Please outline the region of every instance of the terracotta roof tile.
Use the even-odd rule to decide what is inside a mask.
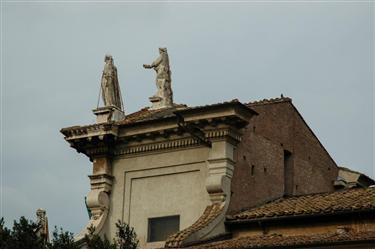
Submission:
[[[250,107],[254,106],[263,105],[279,103],[286,102],[292,102],[292,99],[288,97],[283,97],[277,98],[265,99],[257,101],[250,102],[246,104],[246,105]]]
[[[188,238],[190,235],[206,226],[211,222],[221,213],[223,209],[223,205],[221,204],[213,204],[211,205],[206,207],[206,208],[202,215],[196,222],[187,228],[176,233],[168,237],[166,241],[165,246],[167,248],[173,248],[180,247],[182,244],[184,239]]]
[[[117,123],[119,124],[128,124],[145,121],[158,119],[161,118],[165,118],[173,116],[173,112],[177,110],[186,110],[203,108],[208,107],[212,107],[218,105],[229,103],[239,102],[238,98],[233,100],[207,105],[198,106],[190,107],[184,104],[176,104],[175,107],[156,110],[152,110],[148,107],[142,109],[133,113],[126,115],[125,119]],[[277,98],[265,99],[258,101],[250,102],[246,104],[249,107],[276,103],[285,102],[291,102],[291,98],[286,97]]]
[[[148,107],[142,109],[136,112],[126,115],[125,119],[123,120],[118,122],[118,124],[127,124],[145,121],[152,120],[160,118],[165,118],[170,116],[174,116],[173,112],[177,110],[179,110],[187,108],[187,106],[183,104],[178,104],[173,107],[154,110],[150,110],[150,108]]]
[[[375,231],[361,232],[350,231],[350,232],[320,234],[308,235],[286,236],[278,235],[278,234],[258,236],[247,237],[243,237],[227,240],[193,246],[184,248],[195,249],[249,249],[272,248],[285,248],[289,247],[294,248],[297,246],[318,245],[328,245],[337,243],[365,241],[371,242],[375,242]]]
[[[241,102],[237,99],[231,99],[233,100],[221,102],[212,104],[204,105],[189,107],[185,108],[188,109],[197,109],[210,107],[219,106],[224,104],[233,103],[239,103]]]
[[[190,107],[184,104],[175,104],[175,106],[170,108],[166,108],[154,110],[152,110],[148,107],[142,109],[136,112],[126,115],[125,119],[118,122],[117,123],[117,124],[122,125],[140,122],[154,120],[158,119],[171,117],[175,116],[174,112],[178,110],[187,110],[185,111],[192,110],[206,108],[213,107],[225,104],[232,103],[239,103],[238,99],[232,99],[234,100],[224,102],[207,105],[198,106]]]
[[[226,216],[229,222],[234,221],[260,219],[271,219],[277,217],[281,217],[305,215],[325,214],[337,212],[347,212],[361,210],[375,210],[375,188],[361,189],[353,189],[337,192],[313,194],[279,199],[255,208],[250,209],[231,216]]]

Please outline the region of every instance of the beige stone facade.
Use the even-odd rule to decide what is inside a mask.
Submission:
[[[206,163],[209,152],[208,148],[196,148],[164,152],[144,153],[137,155],[116,158],[113,162],[113,176],[118,179],[112,188],[109,216],[103,231],[110,237],[114,237],[115,232],[113,224],[119,219],[129,224],[134,227],[140,241],[141,248],[154,247],[160,247],[164,245],[159,242],[147,243],[147,232],[148,218],[176,215],[180,215],[180,230],[192,225],[192,221],[197,220],[205,208],[210,202],[209,196],[205,188],[205,180],[208,175],[208,171]]]
[[[211,105],[192,107],[173,103],[171,72],[166,48],[159,48],[160,56],[150,65],[145,64],[144,68],[153,68],[156,72],[157,93],[150,98],[152,106],[125,116],[116,68],[112,56],[106,56],[101,86],[104,107],[99,107],[93,111],[96,116],[96,124],[68,127],[61,130],[66,141],[79,153],[85,154],[92,163],[92,173],[89,177],[91,188],[87,195],[87,206],[92,215],[88,223],[75,239],[84,248],[84,237],[88,232],[88,228],[93,227],[95,233],[111,239],[116,236],[116,221],[126,222],[136,230],[140,249],[167,248],[216,249],[308,248],[375,248],[375,189],[367,188],[375,182],[361,173],[338,167],[333,159],[307,124],[290,99],[284,97],[241,104],[238,100]]]
[[[154,248],[163,246],[165,242],[148,242],[148,220],[152,218],[178,215],[180,219],[179,230],[186,229],[199,219],[206,207],[212,205],[220,205],[222,212],[211,223],[206,230],[196,234],[190,234],[183,239],[187,241],[206,238],[225,232],[224,221],[231,194],[230,188],[235,162],[235,150],[242,137],[239,128],[246,126],[255,112],[238,101],[203,107],[179,109],[175,107],[162,110],[165,114],[163,118],[133,122],[129,122],[126,118],[117,122],[111,121],[103,123],[103,119],[98,115],[98,124],[66,128],[62,130],[66,140],[78,151],[86,154],[93,162],[93,173],[90,177],[91,183],[91,190],[88,194],[87,202],[93,216],[84,230],[75,237],[78,241],[82,239],[88,228],[92,225],[96,227],[96,233],[105,235],[111,238],[115,236],[115,224],[117,220],[124,221],[134,227],[140,241],[141,248]]]
[[[80,242],[90,226],[95,226],[95,233],[113,238],[116,232],[115,223],[120,220],[133,226],[140,242],[140,249],[165,248],[217,249],[230,248],[370,248],[375,242],[375,189],[367,188],[374,181],[351,171],[339,174],[339,169],[291,103],[289,97],[246,105],[236,101],[199,107],[175,106],[154,110],[147,108],[126,116],[115,115],[116,110],[110,107],[94,110],[97,120],[94,125],[69,127],[61,130],[72,147],[88,156],[93,164],[93,172],[90,176],[91,189],[87,196],[87,204],[92,214],[90,221],[75,239]],[[150,240],[150,222],[153,218],[178,217],[178,228],[165,240]],[[355,189],[348,189],[347,184],[336,185],[344,173],[347,180],[354,175],[358,184],[349,185]]]

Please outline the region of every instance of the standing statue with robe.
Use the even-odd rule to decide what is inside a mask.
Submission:
[[[41,238],[45,244],[46,243],[49,242],[49,234],[48,223],[48,219],[46,215],[46,211],[43,209],[37,209],[36,213],[37,219],[38,228],[36,231],[37,236]]]
[[[156,79],[157,93],[151,98],[155,99],[159,99],[160,103],[160,107],[173,107],[173,93],[171,87],[171,73],[168,54],[166,48],[159,48],[159,56],[151,65],[145,64],[143,66],[144,68],[149,69],[153,68],[156,72]]]
[[[104,106],[112,106],[116,107],[120,110],[123,111],[123,105],[121,95],[118,78],[117,73],[117,69],[113,62],[113,57],[110,55],[106,55],[105,58],[105,64],[102,76],[101,83],[102,97],[104,104]]]

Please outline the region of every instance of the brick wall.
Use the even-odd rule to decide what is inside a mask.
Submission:
[[[333,191],[333,181],[337,178],[338,168],[301,117],[289,99],[283,99],[274,103],[260,103],[249,106],[259,113],[244,130],[242,140],[236,151],[236,164],[232,181],[232,195],[228,213],[233,213],[283,196],[284,194],[291,195]],[[287,164],[288,171],[284,172],[284,155],[290,155]]]

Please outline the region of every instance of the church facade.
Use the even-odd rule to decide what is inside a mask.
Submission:
[[[159,58],[151,65],[145,65],[145,68],[154,68],[157,74],[156,83],[158,90],[156,95],[151,97],[152,106],[125,116],[122,105],[106,105],[93,111],[98,120],[95,124],[68,127],[61,130],[66,140],[77,152],[85,154],[92,163],[93,172],[90,176],[91,189],[87,196],[87,204],[93,216],[76,239],[81,242],[89,227],[94,226],[97,233],[111,238],[115,236],[115,224],[118,219],[134,227],[140,242],[140,248],[178,248],[182,247],[223,248],[327,248],[323,246],[335,246],[339,248],[368,248],[375,243],[375,189],[367,187],[375,182],[369,178],[360,185],[345,184],[346,179],[335,162],[306,123],[289,98],[283,97],[255,102],[242,103],[237,100],[203,106],[192,107],[173,104],[168,53],[163,49]],[[118,84],[117,75],[106,75],[103,92],[116,88],[110,84]]]

